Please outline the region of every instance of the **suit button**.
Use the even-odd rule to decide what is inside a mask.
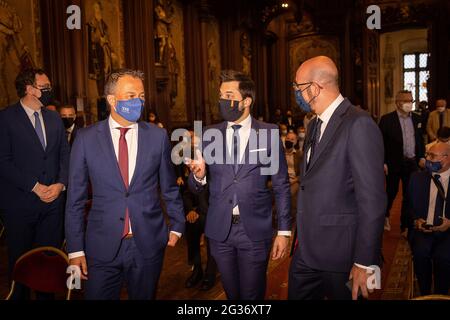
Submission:
[[[235,182],[233,183],[237,183],[237,179],[232,180]]]
[[[301,190],[304,191],[305,189],[305,187],[303,186],[301,186]]]
[[[124,221],[124,218],[122,217],[118,219],[121,221]]]
[[[47,157],[45,156],[44,155],[43,160],[47,160]]]
[[[233,201],[230,199],[229,202],[231,205]]]
[[[126,198],[130,197],[129,196],[129,192],[126,192],[125,195]]]
[[[43,170],[42,175],[46,175],[46,171],[44,171]]]

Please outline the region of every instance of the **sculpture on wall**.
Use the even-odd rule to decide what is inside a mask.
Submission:
[[[247,32],[243,32],[241,35],[240,41],[240,45],[242,56],[242,70],[244,74],[250,75],[251,73],[251,67],[252,51],[250,43],[249,36]]]
[[[9,79],[6,70],[7,64],[13,65],[17,73],[22,69],[29,67],[33,67],[34,63],[29,53],[28,49],[20,35],[20,33],[23,29],[23,24],[21,19],[16,12],[14,8],[10,6],[7,2],[0,0],[0,109],[11,103],[14,98],[15,100],[15,94],[9,94],[7,84],[13,79]],[[16,73],[12,76],[15,77]]]
[[[88,49],[89,71],[89,77],[96,81],[98,93],[99,96],[103,94],[105,80],[110,74],[113,68],[113,58],[114,54],[111,45],[108,27],[102,16],[102,6],[100,2],[95,2],[93,5],[93,9],[94,15],[88,24],[89,50]]]
[[[395,58],[391,41],[391,37],[387,35],[386,39],[386,43],[383,61],[384,73],[384,86],[385,84],[384,91],[385,99],[388,101],[394,97],[393,87],[394,83],[393,76],[395,64]]]
[[[169,88],[169,92],[172,106],[175,104],[177,95],[178,97],[178,76],[180,71],[180,67],[178,59],[177,60],[176,50],[171,37],[170,36],[167,48],[168,54],[168,62],[167,64],[169,76],[169,80],[168,84]]]
[[[155,12],[155,50],[156,50],[155,59],[156,63],[162,64],[166,61],[165,52],[166,48],[168,45],[170,33],[170,26],[172,22],[174,13],[174,9],[170,0],[157,0],[155,6],[154,12]]]

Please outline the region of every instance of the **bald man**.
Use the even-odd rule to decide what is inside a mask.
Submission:
[[[384,179],[383,164],[384,156],[382,136],[377,126],[368,113],[354,106],[340,94],[338,83],[338,71],[332,60],[327,57],[319,56],[306,61],[299,67],[294,84],[295,94],[298,105],[306,112],[313,111],[317,116],[308,126],[304,148],[305,152],[301,166],[300,186],[298,195],[297,214],[298,245],[292,259],[289,275],[289,299],[357,299],[359,293],[368,298],[368,279],[380,263],[381,253],[381,246],[386,198],[384,190]]]
[[[410,234],[410,241],[414,263],[414,269],[417,277],[421,295],[428,295],[432,293],[432,286],[435,294],[447,295],[450,287],[450,206],[446,204],[450,201],[448,193],[450,170],[450,144],[439,142],[432,146],[427,154],[426,163],[427,170],[413,173],[410,180],[408,198],[415,227]],[[434,286],[431,284],[434,277]]]

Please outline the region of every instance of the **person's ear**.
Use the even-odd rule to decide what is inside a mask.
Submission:
[[[248,97],[244,99],[244,107],[246,107],[246,108],[251,106],[252,104],[252,98]]]
[[[108,103],[111,107],[113,109],[115,108],[117,101],[116,97],[113,95],[108,95],[106,98]]]

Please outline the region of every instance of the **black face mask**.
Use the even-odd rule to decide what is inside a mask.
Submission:
[[[40,89],[41,91],[41,97],[38,98],[38,99],[42,104],[45,108],[46,107],[51,104],[51,103],[53,100],[53,93],[51,89]]]
[[[285,145],[286,149],[292,149],[294,145],[295,144],[291,141],[285,141]]]
[[[220,112],[222,117],[225,121],[234,122],[240,118],[243,114],[245,110],[239,110],[239,104],[241,101],[232,100],[220,99],[219,102],[219,106]]]
[[[65,129],[69,129],[74,123],[75,121],[76,120],[72,118],[68,118],[64,117],[63,119],[62,117],[62,120],[64,124]]]

